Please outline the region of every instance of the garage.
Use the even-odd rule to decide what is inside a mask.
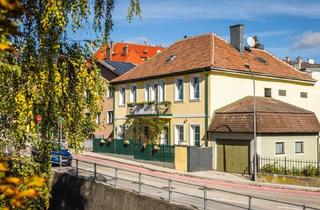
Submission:
[[[234,173],[249,174],[250,170],[250,141],[248,140],[229,140],[223,139],[225,140],[217,140],[217,169],[218,171],[229,172]]]

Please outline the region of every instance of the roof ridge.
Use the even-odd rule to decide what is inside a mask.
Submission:
[[[215,60],[214,61],[215,57],[215,42],[214,38],[215,40],[215,35],[213,35],[212,37],[211,35],[211,40],[212,44],[211,42],[212,49],[211,47],[212,52],[210,53],[212,53],[211,60],[211,66],[214,66]]]
[[[230,42],[229,42],[220,36],[216,34],[214,34],[214,36],[220,39],[226,43],[230,45],[231,45]]]
[[[254,49],[252,50],[256,50],[264,52],[268,54],[277,60],[288,66],[292,69],[302,74],[307,75],[309,74],[302,72],[299,70],[295,68],[291,65],[281,59],[274,55],[270,52],[264,49],[253,48],[250,50]]]
[[[202,37],[210,35],[213,36],[214,36],[217,34],[210,32],[206,33],[205,33],[197,35],[189,36],[185,38],[179,39],[169,46],[168,48],[174,44],[178,44],[177,43],[191,39]]]

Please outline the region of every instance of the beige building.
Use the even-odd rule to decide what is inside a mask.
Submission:
[[[231,44],[214,34],[207,34],[183,39],[175,43],[146,62],[138,66],[112,81],[115,88],[115,117],[114,138],[125,138],[125,123],[128,118],[146,118],[144,117],[163,119],[166,123],[166,129],[159,137],[160,143],[205,146],[215,143],[209,134],[209,128],[216,114],[217,110],[247,96],[253,96],[253,75],[256,82],[256,95],[262,97],[270,97],[315,112],[319,116],[315,90],[315,80],[306,73],[301,72],[264,50],[258,49],[245,49],[243,45],[243,25],[230,26]],[[142,130],[148,140],[148,125],[142,125]],[[316,150],[311,150],[312,157],[317,158]],[[317,143],[313,139],[316,134],[311,137],[315,148]],[[250,157],[253,153],[248,150],[245,154]],[[250,132],[245,139],[251,141]],[[215,149],[214,156],[217,161],[217,153]],[[270,152],[274,151],[270,146]]]

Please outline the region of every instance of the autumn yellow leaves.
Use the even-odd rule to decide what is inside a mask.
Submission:
[[[44,178],[38,176],[24,177],[14,177],[10,175],[10,170],[8,160],[1,159],[0,162],[0,209],[6,210],[18,208],[23,209],[25,208],[25,203],[28,202],[28,199],[33,199],[39,195],[39,190],[45,186],[46,182]]]

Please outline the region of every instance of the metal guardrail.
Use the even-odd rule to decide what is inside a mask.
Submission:
[[[91,173],[93,174],[93,180],[98,182],[97,175],[101,175],[109,177],[113,180],[112,186],[115,188],[119,187],[120,188],[118,184],[119,180],[127,181],[133,183],[133,180],[129,179],[120,178],[118,175],[119,171],[127,172],[135,174],[138,176],[138,180],[135,182],[138,186],[138,190],[130,189],[140,194],[155,196],[142,191],[142,186],[152,187],[153,188],[167,191],[167,200],[169,203],[173,202],[191,206],[197,208],[197,207],[188,203],[181,201],[173,200],[173,193],[191,197],[191,198],[195,198],[200,199],[204,202],[200,209],[208,210],[208,202],[213,202],[232,207],[236,207],[242,209],[254,210],[253,204],[253,200],[260,200],[279,204],[283,204],[291,206],[297,209],[308,210],[306,209],[316,210],[320,210],[320,208],[317,208],[303,204],[298,204],[282,201],[261,197],[247,194],[239,193],[221,189],[210,187],[203,185],[194,184],[185,182],[156,176],[144,173],[139,173],[132,170],[125,169],[121,169],[114,167],[109,166],[81,160],[77,159],[74,159],[75,163],[75,166],[70,166],[75,169],[76,176],[80,176],[79,174],[79,170]],[[239,196],[247,198],[247,204],[244,206],[216,199],[208,198],[208,191],[215,191]],[[184,192],[177,191],[172,187],[174,183],[178,183],[190,186],[197,187],[198,189],[203,191],[203,196],[199,196],[192,194]],[[166,181],[168,185],[167,184],[167,189],[153,185],[149,184],[143,182],[142,176],[144,176]],[[108,175],[97,171],[97,166],[105,168],[114,170],[113,176]],[[79,162],[80,162],[92,165],[92,170],[88,170],[84,168],[79,167]],[[60,164],[59,171],[62,172],[62,167]],[[160,198],[165,200],[165,198],[161,197]]]

